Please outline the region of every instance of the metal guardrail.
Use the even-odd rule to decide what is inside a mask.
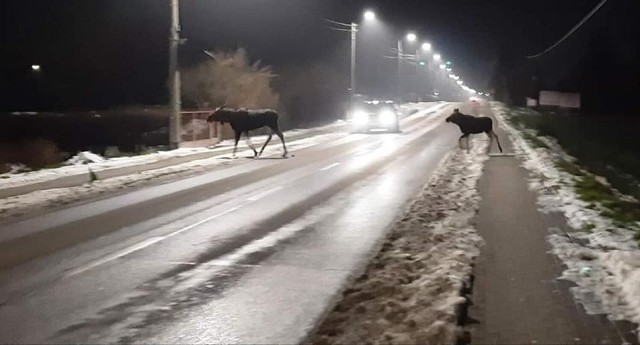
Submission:
[[[220,127],[215,123],[207,123],[206,119],[214,112],[212,111],[184,111],[180,113],[180,142],[191,142],[214,139],[220,137]]]

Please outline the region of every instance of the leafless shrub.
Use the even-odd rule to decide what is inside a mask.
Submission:
[[[273,108],[277,106],[279,101],[279,95],[271,88],[271,81],[275,76],[270,66],[261,66],[259,61],[251,63],[245,50],[241,48],[234,52],[216,51],[209,53],[212,58],[196,66],[187,69],[182,72],[182,92],[186,104],[200,109],[213,107],[219,105],[225,104],[231,107],[262,108]]]

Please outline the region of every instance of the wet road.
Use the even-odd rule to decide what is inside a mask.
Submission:
[[[208,173],[77,205],[0,228],[0,342],[27,343],[90,343],[135,342],[160,343],[298,343],[313,327],[349,277],[363,269],[378,241],[406,202],[428,178],[456,143],[459,131],[442,120],[454,107],[448,105],[434,112],[425,110],[403,119],[401,134],[347,135],[330,143],[298,150],[293,158],[250,160]]]

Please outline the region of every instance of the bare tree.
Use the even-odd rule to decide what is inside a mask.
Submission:
[[[187,104],[201,109],[226,104],[231,107],[262,108],[275,108],[279,102],[279,95],[272,89],[271,82],[275,76],[270,66],[261,66],[259,61],[251,63],[245,50],[241,48],[233,52],[217,51],[207,53],[213,58],[196,66],[187,69],[182,72],[183,77],[182,88],[184,100]]]

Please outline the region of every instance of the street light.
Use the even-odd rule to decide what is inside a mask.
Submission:
[[[417,36],[413,33],[408,33],[406,37],[406,39],[410,42],[414,42],[417,38]]]
[[[364,19],[370,21],[375,20],[376,16],[374,12],[370,10],[368,10],[364,12]]]
[[[456,83],[459,85],[462,85],[463,83],[463,81],[462,80],[458,80]]]
[[[31,65],[31,67],[32,71],[33,71],[37,72],[41,70],[41,66],[39,65]]]
[[[433,57],[435,61],[440,61],[441,59],[441,55],[436,53]]]
[[[446,67],[446,65],[442,64],[441,65],[440,63],[439,68],[444,70]]]
[[[356,86],[356,44],[358,28],[358,24],[354,22],[348,23],[344,23],[326,19],[325,20],[333,24],[341,26],[335,30],[341,31],[345,31],[350,32],[351,39],[350,56],[350,85],[349,90],[352,101],[355,94]],[[367,10],[363,12],[363,16],[365,21],[371,21],[375,20],[375,13],[371,10]]]
[[[423,51],[430,51],[432,48],[431,44],[427,42],[426,42],[422,44],[422,47],[421,45]]]

